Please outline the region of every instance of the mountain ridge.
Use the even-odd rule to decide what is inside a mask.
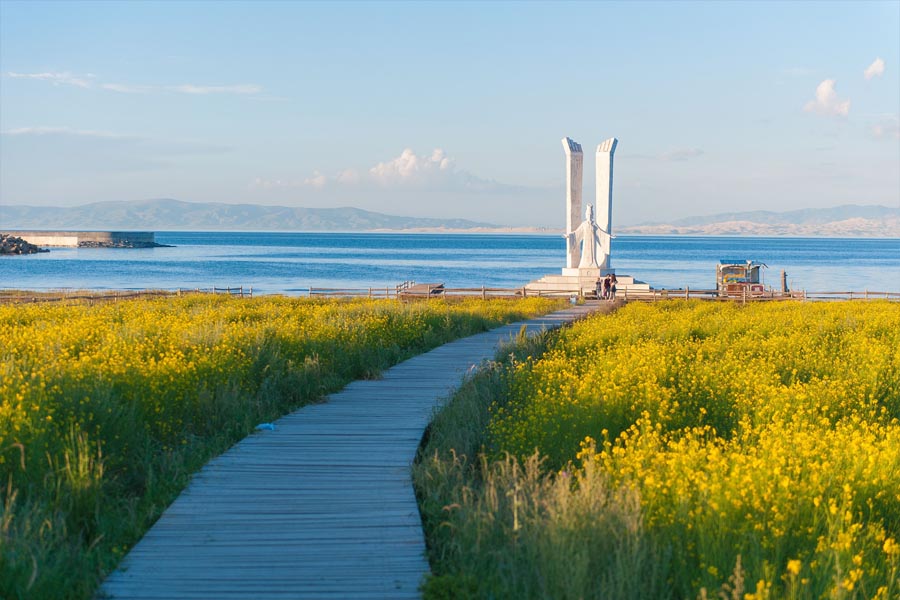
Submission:
[[[313,208],[247,204],[199,203],[163,198],[150,200],[97,202],[73,207],[18,206],[0,205],[0,228],[11,230],[22,229],[55,230],[256,231],[399,231],[556,233],[558,229],[531,227],[516,228],[470,220],[396,216],[351,207]],[[836,207],[794,210],[781,212],[760,210],[681,218],[664,223],[656,222],[627,226],[614,226],[615,234],[636,235],[760,236],[900,237],[900,209],[875,205],[844,205]]]
[[[74,230],[78,229],[171,230],[243,230],[316,231],[433,228],[458,229],[497,228],[496,225],[468,220],[394,216],[351,207],[325,208],[311,208],[246,204],[197,203],[166,198],[153,200],[99,202],[70,207],[0,206],[0,226],[7,229],[28,229],[32,228]]]
[[[900,237],[900,209],[876,205],[843,205],[835,207],[793,210],[781,212],[760,210],[683,218],[661,223],[657,222],[615,228],[615,232],[620,234],[651,235],[744,236],[777,237],[781,236],[800,237],[822,236],[831,237],[878,237],[887,238]]]
[[[677,226],[694,226],[725,222],[740,221],[746,221],[763,224],[793,224],[797,225],[818,224],[841,221],[851,218],[859,218],[874,219],[900,216],[900,208],[893,208],[877,205],[842,205],[834,207],[798,209],[780,212],[763,210],[721,213],[705,216],[695,216],[676,219],[666,224]],[[657,222],[639,224],[643,226],[664,224]]]

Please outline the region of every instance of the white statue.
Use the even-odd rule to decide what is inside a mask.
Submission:
[[[600,227],[595,221],[593,205],[588,204],[586,211],[585,220],[573,231],[569,232],[563,236],[567,239],[567,245],[574,246],[581,243],[581,254],[578,268],[598,268],[608,263],[608,252],[603,250],[609,247],[609,238],[612,237],[608,232]]]

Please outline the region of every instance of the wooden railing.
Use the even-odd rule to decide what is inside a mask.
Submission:
[[[413,286],[411,281],[405,285],[399,285],[394,288],[380,288],[376,287],[360,288],[333,288],[313,287],[307,288],[307,297],[352,297],[383,298],[417,299],[456,297],[480,297],[484,298],[536,296],[540,295],[547,296],[557,295],[566,297],[571,296],[571,292],[544,292],[526,291],[524,287],[520,288],[498,288],[484,286],[472,288],[448,288],[441,286]]]
[[[47,303],[45,302],[82,303],[92,304],[96,302],[115,302],[138,298],[157,297],[175,297],[187,294],[224,294],[244,298],[252,298],[253,292],[252,287],[239,286],[222,288],[215,287],[209,288],[203,288],[167,290],[101,291],[67,290],[44,292],[18,291],[0,291],[0,304]]]
[[[806,292],[801,292],[803,299],[822,300],[866,300],[877,299],[900,300],[900,292],[888,292],[864,290],[862,291],[828,291]]]
[[[769,291],[753,293],[744,290],[739,293],[732,293],[722,294],[716,289],[692,289],[687,287],[679,289],[669,289],[631,290],[625,289],[617,293],[617,297],[627,301],[661,301],[673,299],[697,299],[717,301],[737,301],[741,302],[767,300],[802,299],[801,293],[778,293]]]
[[[413,281],[392,287],[340,288],[309,287],[297,290],[301,296],[316,297],[329,297],[415,300],[422,299],[460,297],[501,298],[544,297],[578,298],[592,300],[596,299],[594,292],[586,288],[581,291],[545,291],[529,290],[525,287],[513,288],[490,287],[446,288],[442,286],[414,285]],[[775,300],[813,300],[817,301],[886,299],[900,302],[900,292],[870,291],[825,291],[817,292],[797,291],[785,293],[769,290],[763,292],[722,295],[715,289],[694,289],[687,287],[679,289],[618,290],[616,300],[653,302],[674,299],[696,299],[745,302]],[[0,304],[19,303],[65,302],[81,303],[110,302],[145,297],[170,297],[196,293],[221,294],[244,298],[253,298],[253,288],[239,286],[167,290],[112,291],[105,292],[75,291],[66,290],[53,292],[0,291]]]
[[[395,286],[395,289],[398,294],[405,290],[410,288],[410,287],[415,285],[416,281],[407,280]]]
[[[648,291],[625,290],[618,292],[617,297],[625,300],[646,301],[655,301],[671,299],[699,299],[725,301],[742,301],[789,300],[787,299],[820,301],[827,300],[863,300],[886,299],[894,301],[900,301],[900,292],[868,291],[849,291],[835,292],[801,291],[784,292],[768,290],[760,293],[751,293],[744,291],[740,293],[720,294],[717,290],[697,289],[684,288],[659,290],[652,289]]]
[[[252,298],[253,291],[251,285],[245,293],[244,286],[239,286],[235,288],[226,287],[228,288],[222,288],[212,287],[212,294],[226,294],[235,296]],[[202,293],[202,290],[197,289],[196,293]],[[182,293],[179,288],[179,293]],[[192,290],[188,290],[189,293]]]
[[[383,299],[388,298],[396,298],[400,292],[400,285],[395,288],[384,287],[352,288],[329,288],[311,287],[306,289],[306,295],[310,297],[356,297],[379,298]],[[296,290],[302,294],[303,288]]]

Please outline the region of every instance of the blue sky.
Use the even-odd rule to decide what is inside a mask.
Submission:
[[[466,218],[510,225],[561,226],[564,220],[564,156],[559,139],[569,135],[586,148],[585,200],[593,202],[593,149],[606,138],[617,136],[614,222],[622,225],[739,210],[781,210],[854,204],[900,205],[900,1],[878,2],[383,3],[217,2],[24,2],[0,0],[0,203],[67,206],[96,201],[157,198],[316,207],[347,205],[394,214]]]

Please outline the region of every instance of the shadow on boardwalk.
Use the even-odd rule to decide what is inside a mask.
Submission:
[[[472,366],[494,357],[500,345],[518,334],[524,323],[531,334],[563,324],[610,305],[587,304],[452,342],[384,371],[382,379],[353,382],[322,404],[306,406],[276,422],[277,429],[252,435],[207,464],[103,584],[100,597],[145,599],[418,598],[418,586],[429,569],[410,469],[423,433],[438,403],[452,393]]]

